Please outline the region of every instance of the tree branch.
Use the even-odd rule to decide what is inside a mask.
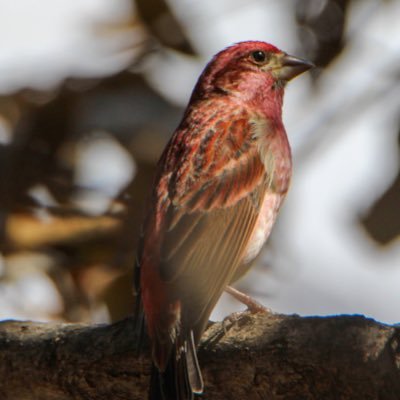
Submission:
[[[204,336],[199,355],[206,384],[205,394],[200,398],[217,400],[228,399],[283,399],[287,400],[310,399],[369,399],[394,400],[400,398],[400,327],[388,326],[360,316],[316,317],[305,318],[273,314],[242,314],[232,316],[223,323],[213,323]],[[47,324],[28,322],[3,321],[0,325],[0,398],[6,400],[130,399],[145,399],[149,377],[150,365],[148,354],[135,355],[135,339],[132,320],[128,319],[111,325],[93,326],[78,324]]]

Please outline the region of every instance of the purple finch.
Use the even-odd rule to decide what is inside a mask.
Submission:
[[[145,322],[150,340],[154,365],[151,378],[150,400],[186,400],[203,391],[203,382],[197,359],[196,349],[211,312],[226,287],[245,273],[267,239],[288,189],[292,169],[291,152],[282,119],[282,102],[286,82],[312,67],[311,63],[288,55],[271,45],[263,42],[250,41],[236,44],[218,53],[207,66],[197,82],[182,120],[165,149],[159,162],[141,240],[135,272],[138,298],[138,327],[142,330]]]

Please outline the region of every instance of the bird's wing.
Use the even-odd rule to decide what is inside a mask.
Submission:
[[[190,326],[206,323],[210,312],[226,286],[231,280],[240,263],[256,223],[267,186],[265,168],[261,160],[254,135],[254,122],[250,122],[247,115],[240,115],[224,123],[217,122],[200,135],[195,151],[184,157],[187,165],[184,170],[175,169],[175,175],[171,175],[168,185],[170,192],[170,203],[166,212],[166,224],[160,251],[160,275],[169,288],[169,292],[184,305],[181,318]],[[179,136],[175,140],[182,140]]]

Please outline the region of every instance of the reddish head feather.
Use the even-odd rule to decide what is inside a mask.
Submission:
[[[268,43],[259,41],[247,41],[238,43],[226,48],[215,55],[205,68],[199,79],[197,84],[194,89],[191,100],[194,100],[205,95],[208,92],[210,92],[215,89],[216,81],[227,72],[232,73],[233,71],[242,70],[243,68],[239,61],[248,56],[252,52],[260,50],[266,53],[272,53],[276,54],[282,52],[278,48]]]

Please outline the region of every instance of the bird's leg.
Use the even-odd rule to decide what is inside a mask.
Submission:
[[[242,312],[234,312],[224,318],[219,329],[209,334],[208,338],[203,341],[203,346],[208,346],[218,342],[223,336],[227,334],[230,329],[238,322],[245,322],[249,315]],[[224,291],[228,293],[241,303],[246,305],[248,309],[252,314],[260,312],[265,313],[272,313],[272,311],[258,302],[256,300],[249,296],[230,286],[227,286]],[[213,329],[212,324],[210,329]]]
[[[260,303],[248,295],[230,286],[225,287],[225,292],[229,293],[232,296],[237,300],[243,304],[247,306],[248,310],[252,313],[256,313],[260,312],[267,313],[271,313],[271,310],[264,306]]]

